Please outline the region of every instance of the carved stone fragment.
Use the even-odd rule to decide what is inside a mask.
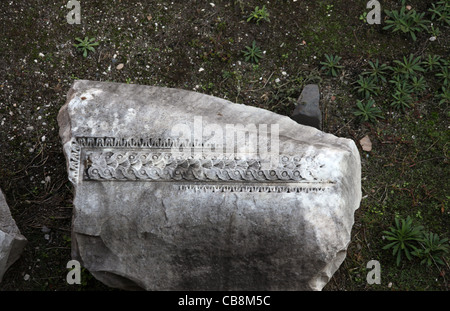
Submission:
[[[58,117],[61,137],[67,162],[68,176],[75,188],[74,213],[72,232],[72,255],[98,279],[111,287],[152,290],[321,290],[344,260],[354,219],[354,212],[359,206],[361,197],[360,178],[361,173],[359,153],[353,141],[324,133],[314,128],[298,124],[290,118],[264,110],[189,91],[157,87],[77,80],[72,87]]]

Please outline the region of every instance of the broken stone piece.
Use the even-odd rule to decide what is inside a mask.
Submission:
[[[364,151],[370,152],[372,149],[372,143],[368,135],[366,135],[360,140],[360,144],[362,148],[363,152]]]
[[[66,104],[61,108],[58,119],[69,179],[75,188],[72,234],[72,257],[77,260],[99,280],[109,286],[129,290],[321,290],[344,260],[355,215],[361,199],[361,167],[358,149],[352,140],[337,137],[297,123],[291,119],[265,110],[190,91],[160,87],[76,80],[68,93]]]
[[[0,282],[1,282],[5,272],[20,256],[27,242],[26,238],[21,234],[14,220],[11,215],[10,211],[2,191],[0,189]]]
[[[300,96],[299,97],[297,106],[292,114],[291,118],[300,124],[314,127],[320,130],[322,129],[322,116],[319,105],[320,99],[320,93],[318,85],[314,84],[310,84],[305,86]]]

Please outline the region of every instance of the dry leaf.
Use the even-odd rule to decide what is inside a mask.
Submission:
[[[360,142],[361,145],[363,150],[368,152],[372,150],[372,143],[368,135],[367,135],[361,139]]]

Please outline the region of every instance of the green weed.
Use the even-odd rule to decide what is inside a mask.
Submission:
[[[416,32],[420,32],[427,29],[427,24],[429,21],[425,20],[424,17],[425,13],[418,13],[413,9],[406,12],[406,6],[402,6],[400,11],[395,10],[389,11],[390,10],[385,10],[386,15],[390,18],[386,22],[387,25],[383,29],[387,30],[390,29],[394,32],[400,31],[406,34],[410,34],[411,38],[415,41],[417,40]]]
[[[356,82],[359,85],[355,88],[359,94],[363,95],[364,98],[368,99],[373,95],[377,95],[379,91],[379,89],[376,84],[375,82],[375,78],[371,76],[369,77],[363,77],[361,74]]]
[[[396,263],[398,267],[401,262],[403,254],[408,260],[412,259],[411,253],[417,250],[416,243],[421,240],[423,227],[421,226],[414,226],[412,223],[412,219],[408,216],[406,220],[402,219],[401,221],[397,218],[395,218],[395,227],[390,227],[390,231],[383,231],[384,234],[386,234],[386,239],[391,242],[383,247],[383,249],[391,249],[391,247],[393,251],[392,255],[396,256]]]
[[[325,54],[325,57],[326,61],[321,61],[320,64],[324,66],[322,66],[322,70],[327,70],[327,74],[333,76],[333,77],[337,76],[338,71],[344,67],[340,65],[338,65],[339,61],[342,59],[341,57],[336,55],[336,56]]]
[[[261,49],[257,46],[255,41],[253,41],[252,46],[247,46],[244,48],[246,49],[241,52],[243,53],[245,57],[245,61],[249,61],[257,64],[259,61],[259,59],[263,57],[263,55]]]
[[[379,108],[375,106],[375,103],[373,99],[369,99],[365,104],[362,101],[358,100],[356,106],[357,104],[357,109],[355,109],[352,113],[360,119],[360,121],[365,122],[369,121],[375,123],[380,117],[380,119],[384,119],[383,115],[382,117],[382,112]]]
[[[254,21],[252,20],[256,21],[256,24],[260,24],[258,23],[263,20],[268,22],[270,21],[268,12],[265,5],[264,4],[262,8],[259,8],[259,6],[256,6],[254,10],[252,11],[250,15],[247,19],[247,22]]]
[[[81,39],[77,37],[77,38],[74,39],[79,42],[78,44],[74,44],[74,45],[78,50],[82,52],[83,57],[87,57],[88,53],[88,51],[94,52],[95,51],[94,46],[98,46],[99,44],[99,42],[94,42],[95,40],[95,38],[91,38],[85,37],[84,40]]]

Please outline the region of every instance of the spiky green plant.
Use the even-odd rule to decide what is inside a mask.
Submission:
[[[95,38],[93,38],[85,37],[84,40],[78,37],[74,39],[79,42],[78,44],[74,44],[74,45],[78,50],[82,52],[83,57],[87,57],[88,53],[88,51],[94,52],[96,50],[92,47],[100,45],[99,44],[99,42],[94,42],[95,40]]]
[[[441,68],[441,72],[435,74],[435,75],[443,80],[443,84],[446,86],[447,86],[450,80],[450,71],[448,66],[444,66]]]
[[[382,231],[386,235],[385,237],[390,243],[384,246],[383,249],[393,249],[393,255],[396,256],[396,263],[398,267],[401,262],[403,254],[408,260],[412,259],[411,253],[417,249],[417,243],[421,241],[423,226],[413,226],[412,219],[408,216],[406,220],[402,218],[401,222],[398,218],[395,218],[395,227],[389,227],[390,231]]]
[[[443,0],[441,1],[440,1],[435,4],[433,3],[431,8],[428,11],[432,13],[431,19],[438,22],[438,23],[450,25],[450,2],[447,0]]]
[[[371,68],[361,74],[364,75],[368,75],[374,78],[376,82],[381,81],[384,83],[388,82],[387,81],[386,77],[387,73],[388,70],[392,69],[391,67],[383,63],[381,66],[378,59],[376,59],[375,62],[370,61],[368,62],[370,67]]]
[[[405,80],[401,83],[396,85],[396,87],[395,91],[403,95],[410,95],[413,91],[412,87],[411,86],[408,82],[409,81]]]
[[[383,29],[387,30],[390,29],[394,32],[400,31],[406,34],[410,34],[411,38],[415,41],[417,40],[416,32],[420,32],[427,29],[427,25],[428,21],[424,19],[425,13],[418,13],[413,9],[406,12],[406,7],[404,4],[399,11],[395,10],[389,11],[390,10],[385,10],[386,15],[390,18],[386,22],[387,25]]]
[[[433,55],[429,54],[426,60],[423,61],[423,65],[425,66],[426,71],[428,71],[428,72],[433,70],[440,65],[440,61],[441,57],[438,55]]]
[[[442,92],[437,95],[437,97],[440,101],[439,104],[450,103],[450,89],[447,89],[444,85],[442,88]]]
[[[270,21],[268,12],[265,5],[264,4],[262,8],[259,8],[259,6],[256,6],[255,8],[251,13],[249,17],[247,18],[247,22],[249,22],[253,20],[256,21],[256,24],[260,24],[258,23],[262,20],[270,22],[268,21]]]
[[[396,67],[398,72],[405,75],[407,78],[411,76],[415,75],[419,72],[424,72],[425,70],[421,66],[421,58],[420,56],[416,57],[415,58],[413,54],[410,54],[408,59],[406,56],[403,56],[403,61],[398,60],[394,60],[394,61],[398,66]]]
[[[376,84],[375,80],[372,76],[368,77],[364,77],[361,75],[359,75],[359,79],[355,83],[359,85],[354,89],[356,89],[358,93],[362,95],[364,98],[368,99],[373,95],[377,95],[379,91],[379,89]]]
[[[243,55],[244,53],[245,61],[249,61],[257,64],[259,61],[259,59],[263,57],[263,54],[260,48],[257,46],[255,41],[253,41],[251,47],[246,45],[245,50],[242,51]]]
[[[441,33],[439,27],[436,27],[432,24],[431,23],[429,29],[427,29],[428,33],[432,36],[436,38],[440,36]]]
[[[405,110],[405,108],[409,108],[412,101],[412,99],[411,95],[407,94],[403,94],[399,92],[397,92],[393,94],[393,100],[390,105],[397,109],[401,110]]]
[[[418,248],[411,253],[411,254],[420,258],[421,259],[421,264],[425,264],[429,266],[434,263],[437,265],[445,265],[441,257],[449,253],[448,239],[446,238],[441,239],[438,235],[431,232],[423,234],[423,238],[419,242],[421,248]]]
[[[423,76],[417,77],[419,76],[412,76],[410,84],[412,93],[418,94],[422,94],[426,89],[427,88],[427,84]]]
[[[377,123],[377,119],[384,119],[381,109],[375,106],[375,103],[373,99],[369,99],[366,103],[361,102],[363,101],[358,100],[356,104],[358,108],[353,111],[353,114],[358,117],[360,121],[365,122],[369,121],[373,123]]]
[[[397,109],[405,110],[405,108],[409,108],[411,103],[413,99],[411,95],[413,91],[411,86],[408,82],[407,80],[402,80],[400,83],[396,84],[393,96],[393,100],[390,105]]]
[[[319,63],[323,65],[321,69],[322,70],[327,70],[327,74],[333,76],[333,77],[337,76],[339,70],[343,68],[343,66],[339,65],[338,64],[341,59],[343,59],[339,56],[335,55],[336,56],[332,55],[325,54],[325,57],[326,61],[322,61]]]
[[[401,83],[402,84],[408,80],[400,73],[397,73],[392,76],[391,80],[389,80],[389,83],[392,83],[397,89]]]

